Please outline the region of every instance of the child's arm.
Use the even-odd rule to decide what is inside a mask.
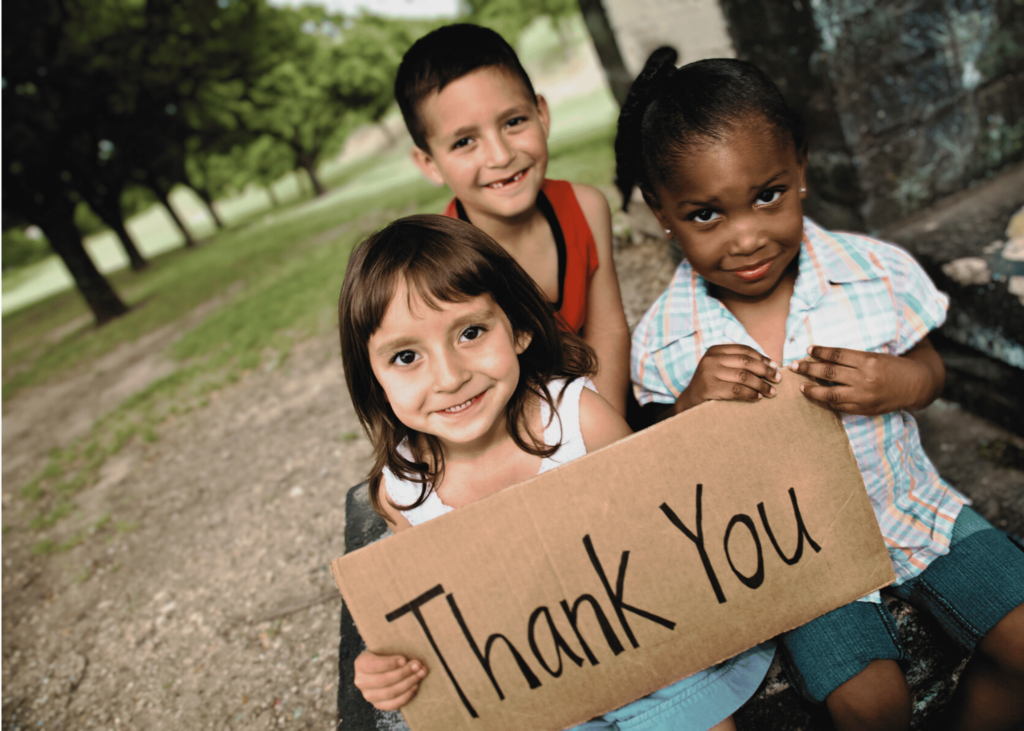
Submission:
[[[365,700],[378,709],[384,711],[397,710],[409,702],[418,690],[419,682],[427,675],[427,669],[419,660],[412,660],[400,655],[379,655],[365,650],[354,661],[355,678],[354,683],[360,690]],[[392,530],[396,533],[412,527],[404,514],[393,505],[385,494],[382,502],[383,516]],[[379,489],[386,492],[382,476]]]
[[[839,412],[869,416],[875,416],[905,409],[912,410],[922,409],[932,403],[941,393],[945,380],[945,368],[940,356],[926,337],[901,356],[814,345],[807,351],[814,360],[807,359],[791,363],[790,368],[796,372],[834,383],[830,386],[806,384],[800,388],[807,397],[820,402]]]
[[[365,700],[381,711],[391,711],[399,709],[410,701],[418,691],[419,683],[427,675],[427,669],[421,662],[396,655],[387,656],[365,651],[356,658],[354,665],[355,674],[354,683],[360,690]]]
[[[600,394],[596,393],[588,388],[584,388],[581,395],[579,407],[580,411],[580,426],[587,453],[592,453],[620,439],[633,433],[621,415]]]
[[[626,321],[612,253],[611,232],[611,215],[607,200],[599,190],[587,185],[573,184],[573,190],[594,237],[599,264],[592,277],[587,299],[587,312],[582,336],[597,354],[599,370],[593,381],[599,392],[621,416],[625,414],[627,389],[629,385],[629,331]]]

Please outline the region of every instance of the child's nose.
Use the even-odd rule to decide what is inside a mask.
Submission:
[[[493,137],[488,146],[488,165],[491,167],[501,168],[506,166],[513,160],[515,156],[514,152],[508,142],[503,135],[497,135]]]
[[[765,245],[766,239],[765,232],[756,220],[752,217],[743,217],[735,221],[733,228],[733,242],[730,253],[739,256],[747,256],[754,253]]]
[[[458,390],[466,382],[468,373],[457,353],[439,353],[433,360],[434,366],[434,379],[435,389],[440,392],[452,393]]]

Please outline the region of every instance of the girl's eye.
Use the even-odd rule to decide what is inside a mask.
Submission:
[[[688,219],[702,223],[707,223],[712,221],[719,217],[718,213],[710,209],[702,209],[693,213],[688,216]]]
[[[782,189],[774,188],[776,189],[769,189],[761,192],[757,197],[757,202],[762,205],[770,204],[776,202],[783,193]]]
[[[417,355],[414,351],[408,350],[397,352],[391,359],[391,364],[410,365],[417,360]]]
[[[460,337],[461,340],[474,340],[479,338],[486,330],[480,326],[470,326],[463,331]]]

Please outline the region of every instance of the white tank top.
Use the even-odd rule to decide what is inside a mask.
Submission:
[[[583,388],[591,383],[589,379],[577,378],[568,384],[557,404],[558,419],[553,417],[546,401],[541,400],[541,419],[544,426],[544,442],[548,445],[561,444],[551,457],[543,458],[538,473],[542,473],[587,454],[580,426],[579,404]],[[393,503],[400,506],[414,503],[420,495],[421,485],[400,479],[385,466],[382,479],[388,495]],[[454,510],[443,503],[437,493],[431,489],[425,501],[420,506],[401,512],[411,525],[417,525]],[[549,392],[557,399],[565,383],[564,379],[555,379],[548,383]],[[403,442],[399,448],[405,456],[410,457],[407,442]]]

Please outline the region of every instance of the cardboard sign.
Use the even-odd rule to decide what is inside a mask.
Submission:
[[[799,376],[786,372],[776,397],[755,403],[709,402],[592,454],[412,529],[335,560],[331,568],[358,629],[371,651],[422,659],[432,671],[402,713],[415,731],[563,729],[623,705],[891,583],[895,576],[846,435],[837,416],[798,393]]]

